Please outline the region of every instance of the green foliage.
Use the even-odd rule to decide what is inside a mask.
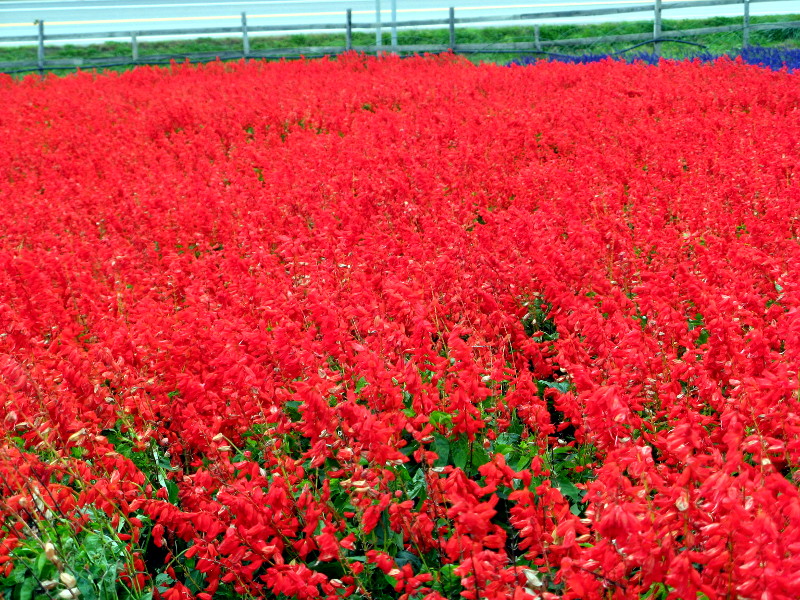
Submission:
[[[528,303],[528,314],[523,317],[522,323],[526,334],[538,342],[548,341],[548,342],[557,340],[559,336],[554,322],[550,317],[550,313],[552,306],[545,300],[538,296]]]
[[[176,471],[167,455],[165,449],[161,447],[152,438],[143,446],[137,442],[135,431],[126,425],[123,421],[119,421],[113,429],[106,429],[101,432],[120,455],[132,461],[136,466],[148,479],[155,488],[166,488],[170,502],[177,501],[178,486],[170,479],[169,473]]]
[[[124,519],[118,527],[113,527],[108,516],[100,511],[89,509],[84,511],[90,525],[79,529],[68,519],[53,515],[38,519],[34,528],[27,527],[28,535],[21,538],[20,544],[10,552],[14,567],[8,577],[0,576],[0,595],[8,600],[29,600],[58,596],[60,592],[66,595],[70,592],[87,600],[149,600],[153,597],[150,589],[138,590],[120,581],[120,575],[133,573],[133,557],[127,544],[118,537],[127,529]]]
[[[651,587],[645,594],[641,596],[641,600],[666,600],[670,595],[673,589],[661,583],[654,583]]]
[[[688,328],[690,332],[696,329],[700,329],[700,333],[696,342],[696,346],[700,346],[707,343],[710,334],[708,330],[705,326],[703,315],[700,313],[696,313],[695,316],[688,319]]]
[[[213,54],[238,53],[242,52],[242,39],[235,38],[199,38],[191,40],[141,41],[138,46],[140,62],[192,55],[205,55],[213,58]],[[534,40],[533,28],[529,26],[462,28],[457,29],[457,44],[486,44],[486,51],[470,54],[470,60],[504,63],[522,54],[492,52],[492,44],[515,42],[530,42]],[[617,22],[579,25],[557,24],[540,24],[539,37],[543,41],[598,37],[653,32],[653,23],[647,21]],[[321,48],[345,49],[345,34],[322,33],[279,36],[250,36],[251,52],[255,54],[282,51],[284,55],[293,55],[299,49]],[[46,52],[47,60],[68,59],[78,60],[118,58],[127,61],[131,56],[131,45],[123,42],[107,42],[103,44],[48,46]],[[750,32],[750,45],[767,47],[778,46],[800,47],[800,31],[797,27]],[[443,29],[402,29],[398,31],[398,44],[403,45],[435,45],[445,47],[449,45],[449,31]],[[684,38],[702,45],[713,54],[736,53],[741,46],[741,35],[737,33],[722,33]],[[741,17],[712,17],[704,19],[663,20],[662,31],[673,33],[690,29],[741,24]],[[617,52],[631,46],[631,42],[620,42],[569,46],[547,47],[548,51],[556,53],[581,54],[588,52],[596,54]],[[0,62],[36,61],[36,47],[0,47]],[[662,50],[665,57],[679,58],[693,55],[698,48],[674,43],[664,43]],[[375,48],[375,37],[373,32],[353,31],[352,45],[363,48]],[[751,24],[799,20],[800,15],[751,16]],[[385,29],[383,43],[388,48],[391,43],[391,34]],[[129,68],[122,66],[113,70]]]

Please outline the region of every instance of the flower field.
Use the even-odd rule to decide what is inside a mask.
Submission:
[[[792,73],[800,68],[800,48],[782,47],[767,47],[749,46],[741,49],[735,56],[714,54],[707,52],[698,53],[693,56],[693,60],[699,60],[705,62],[711,62],[723,58],[734,58],[748,64],[779,70],[785,69]],[[650,52],[641,52],[633,54],[618,55],[602,54],[558,55],[551,59],[574,64],[583,64],[603,61],[612,58],[616,60],[625,60],[629,62],[641,62],[656,65],[662,60],[658,54]],[[528,56],[511,60],[512,64],[522,66],[532,64],[542,59],[532,56]]]
[[[0,593],[3,600],[62,599],[358,598],[371,600],[698,599],[780,600],[800,597],[800,87],[798,76],[724,60],[701,63],[480,66],[452,57],[372,59],[353,55],[334,60],[141,68],[122,74],[0,80]]]

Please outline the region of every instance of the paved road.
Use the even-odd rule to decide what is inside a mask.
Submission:
[[[247,12],[249,25],[270,25],[344,22],[345,11],[350,7],[355,22],[371,22],[375,20],[376,0],[42,0],[0,0],[0,44],[8,45],[1,40],[10,36],[28,36],[36,34],[35,20],[44,20],[46,33],[50,34],[193,28],[233,27],[239,25],[241,12]],[[497,0],[397,0],[398,20],[431,19],[447,18],[448,6],[456,6],[456,17],[494,16],[565,10],[577,10],[643,4],[649,0],[534,0],[503,3]],[[664,18],[683,18],[717,16],[741,16],[743,7],[734,5],[665,11]],[[751,15],[800,12],[799,0],[751,3]],[[652,19],[651,13],[638,13],[634,15],[590,18],[582,17],[581,22],[630,19]],[[381,0],[383,22],[391,21],[391,0]]]

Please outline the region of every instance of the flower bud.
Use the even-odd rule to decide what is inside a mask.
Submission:
[[[58,559],[56,552],[55,546],[50,542],[46,542],[44,545],[44,553],[47,559],[52,562],[56,562]]]
[[[523,574],[525,575],[526,581],[525,587],[530,588],[539,588],[543,587],[543,583],[536,572],[531,569],[523,569]]]
[[[68,442],[75,442],[80,440],[86,436],[86,430],[87,429],[83,428],[74,433],[68,437]]]

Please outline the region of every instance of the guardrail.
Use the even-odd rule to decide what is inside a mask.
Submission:
[[[0,71],[27,71],[142,64],[150,64],[177,59],[207,60],[245,58],[275,58],[290,55],[316,56],[333,55],[352,50],[368,53],[388,50],[399,53],[442,52],[450,50],[459,53],[491,52],[496,53],[545,52],[545,48],[558,48],[606,43],[627,42],[653,45],[656,54],[660,54],[662,42],[690,43],[681,38],[727,32],[741,32],[743,47],[747,47],[751,31],[800,27],[800,21],[751,24],[750,19],[750,4],[762,2],[793,2],[797,0],[696,0],[681,2],[655,0],[651,3],[610,8],[526,13],[508,16],[455,18],[455,9],[450,7],[448,19],[355,23],[352,19],[352,10],[348,9],[344,15],[344,22],[327,24],[265,25],[249,26],[246,13],[241,13],[241,25],[237,27],[193,28],[143,31],[124,31],[59,34],[46,34],[44,21],[35,21],[36,35],[0,37],[1,42],[37,43],[37,63],[26,61],[0,63]],[[653,13],[653,33],[631,34],[557,40],[541,40],[539,33],[539,22],[554,19],[619,15],[645,12]],[[234,33],[242,39],[242,52],[199,53],[187,55],[149,55],[145,61],[139,57],[138,43],[141,38],[172,36],[202,36]],[[45,42],[124,38],[131,40],[131,59],[121,64],[119,58],[45,60]],[[724,5],[742,5],[742,24],[673,31],[662,31],[663,11]],[[353,46],[353,30],[372,30],[429,27],[439,25],[449,29],[449,45],[422,44],[382,46],[377,37],[375,46]],[[533,41],[488,44],[457,44],[456,25],[524,21],[533,24]],[[336,31],[345,33],[345,46],[317,46],[253,52],[250,47],[250,35],[254,33],[286,33],[294,31]]]

